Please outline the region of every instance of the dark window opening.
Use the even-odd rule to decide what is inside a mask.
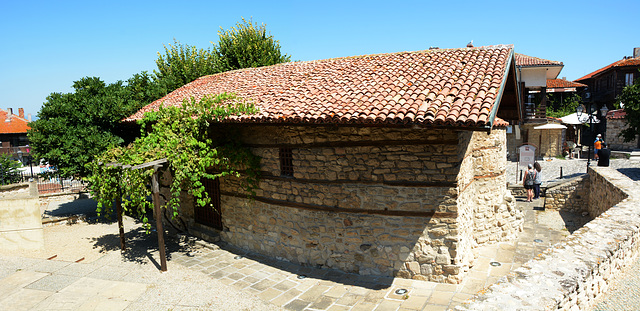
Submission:
[[[294,170],[293,169],[293,153],[291,148],[280,148],[279,154],[280,160],[280,166],[281,176],[286,176],[293,177]]]

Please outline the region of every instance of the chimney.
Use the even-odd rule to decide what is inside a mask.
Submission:
[[[640,47],[636,47],[635,49],[634,47],[633,56],[635,58],[639,58],[640,56]]]
[[[18,108],[19,116],[19,117],[24,119],[25,115],[24,114],[24,109],[22,108]]]
[[[11,116],[13,113],[13,109],[12,108],[8,108],[7,110],[8,112],[8,116]]]
[[[30,112],[27,116],[28,116],[27,119],[28,122],[32,122],[32,116]]]

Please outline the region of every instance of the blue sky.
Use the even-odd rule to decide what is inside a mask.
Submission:
[[[109,83],[130,78],[134,73],[154,70],[158,52],[175,39],[198,48],[210,48],[217,41],[219,28],[229,29],[244,17],[265,25],[280,43],[283,52],[301,61],[367,54],[422,50],[434,46],[445,48],[464,47],[472,39],[475,46],[499,44],[514,44],[517,53],[563,62],[565,66],[560,76],[573,80],[631,54],[634,47],[640,47],[640,34],[638,23],[640,0],[615,1],[347,1],[155,1],[26,1],[0,0],[0,109],[23,107],[35,117],[49,94],[55,92],[70,93],[72,82],[86,76],[96,76]]]

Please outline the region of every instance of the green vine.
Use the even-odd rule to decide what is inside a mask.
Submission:
[[[178,216],[178,208],[181,202],[180,195],[183,191],[193,196],[197,205],[206,206],[210,200],[201,181],[205,178],[212,179],[228,176],[242,177],[242,186],[252,195],[258,181],[259,159],[247,148],[242,146],[232,133],[225,133],[224,138],[214,140],[211,125],[231,116],[245,114],[252,114],[258,111],[254,105],[233,94],[222,93],[214,96],[206,96],[198,101],[192,98],[184,101],[181,107],[162,107],[156,112],[148,112],[140,122],[143,135],[127,147],[112,147],[86,166],[92,172],[88,178],[92,195],[98,202],[98,213],[108,215],[112,212],[113,203],[117,198],[121,198],[124,211],[137,215],[147,224],[146,211],[154,206],[148,199],[151,195],[150,180],[153,173],[153,168],[133,170],[125,166],[134,166],[160,159],[166,158],[168,163],[163,167],[171,172],[170,197],[164,207],[172,210],[174,218]]]

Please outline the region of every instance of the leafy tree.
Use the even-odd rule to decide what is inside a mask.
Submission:
[[[576,108],[577,108],[581,101],[581,97],[576,94],[572,94],[568,96],[564,95],[554,94],[548,94],[549,104],[547,107],[546,114],[549,118],[550,117],[560,118],[576,112]]]
[[[156,64],[158,69],[154,71],[159,87],[164,88],[169,92],[174,90],[202,76],[213,74],[219,72],[217,68],[215,55],[208,49],[197,49],[195,46],[183,45],[174,39],[174,44],[164,45],[165,55],[158,53],[158,57]]]
[[[158,53],[158,59],[156,60],[157,70],[154,70],[155,80],[159,88],[164,89],[166,94],[202,76],[213,74],[236,69],[266,66],[290,61],[291,56],[281,54],[279,42],[267,33],[265,24],[257,25],[242,18],[242,22],[228,30],[220,29],[218,44],[213,46],[213,50],[199,48],[181,43],[174,39],[174,44],[164,45],[164,54]]]
[[[274,39],[272,35],[267,33],[265,24],[257,25],[250,20],[248,21],[243,18],[241,23],[237,23],[236,26],[226,31],[222,29],[219,32],[219,42],[214,48],[214,52],[217,57],[218,67],[218,71],[225,71],[238,69],[273,65],[278,63],[289,62],[291,57],[281,53],[279,42]]]
[[[20,179],[18,168],[21,167],[20,162],[12,159],[6,154],[0,154],[0,185],[6,185],[18,182]]]
[[[628,86],[623,89],[622,93],[618,96],[617,101],[623,103],[626,114],[625,118],[629,126],[620,133],[626,142],[634,141],[640,133],[640,79],[636,79],[634,84]]]
[[[103,152],[112,146],[119,145],[124,142],[120,128],[118,124],[120,120],[132,114],[146,104],[147,94],[138,92],[134,92],[130,90],[148,90],[141,81],[145,77],[137,77],[140,81],[130,79],[131,87],[129,88],[120,81],[107,85],[97,77],[85,77],[73,83],[74,93],[51,93],[38,114],[38,119],[30,124],[31,128],[28,133],[29,140],[36,158],[43,159],[58,169],[63,176],[85,176],[87,172],[84,165],[92,161],[95,156]]]

